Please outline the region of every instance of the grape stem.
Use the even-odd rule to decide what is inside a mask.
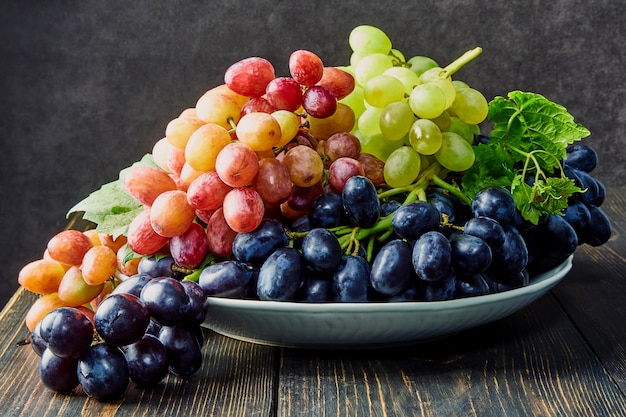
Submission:
[[[461,56],[445,67],[438,75],[441,78],[446,78],[450,77],[465,65],[473,60],[477,57],[482,53],[482,47],[477,47],[473,49],[466,52]]]

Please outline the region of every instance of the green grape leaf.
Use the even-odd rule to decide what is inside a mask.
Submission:
[[[133,198],[126,190],[124,186],[123,177],[127,170],[138,165],[157,167],[153,160],[151,155],[147,154],[142,159],[131,166],[121,171],[118,179],[105,184],[78,203],[67,212],[67,218],[73,213],[83,212],[83,219],[90,221],[96,224],[96,230],[101,233],[109,234],[116,238],[121,235],[126,234],[128,227],[134,218],[144,209],[142,205]]]

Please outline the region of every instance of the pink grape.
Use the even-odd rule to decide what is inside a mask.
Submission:
[[[214,210],[222,206],[222,203],[225,196],[232,188],[232,187],[224,183],[219,177],[216,171],[210,171],[202,174],[191,183],[187,190],[187,200],[192,207],[197,210]]]
[[[249,185],[257,174],[259,165],[257,156],[254,150],[244,143],[235,142],[227,145],[221,150],[217,157],[215,169],[221,180],[226,184],[232,187],[241,187]]]
[[[331,91],[337,100],[341,100],[350,94],[354,90],[355,84],[355,78],[349,73],[341,69],[334,67],[324,67],[322,78],[317,84],[326,88]]]
[[[273,113],[276,109],[268,100],[262,97],[254,98],[250,100],[242,107],[241,112],[242,117],[247,114],[254,112]]]
[[[322,159],[315,149],[305,145],[298,145],[289,149],[283,158],[283,162],[289,172],[292,182],[296,185],[303,187],[310,187],[317,183],[322,179],[324,166]]]
[[[219,208],[211,215],[207,221],[206,231],[207,237],[207,242],[209,249],[214,255],[222,257],[229,257],[232,253],[232,245],[237,233],[232,229],[230,227],[224,218],[223,209]]]
[[[316,198],[324,193],[324,188],[321,182],[319,182],[309,187],[303,187],[294,185],[290,196],[287,202],[288,206],[293,210],[300,212],[307,212]]]
[[[205,257],[208,251],[208,240],[207,235],[203,227],[197,223],[192,223],[190,227],[182,234],[171,238],[169,246],[172,257],[179,266],[189,269],[194,269],[198,267]]]
[[[329,159],[331,163],[342,157],[348,157],[356,160],[359,156],[361,151],[361,141],[354,135],[347,132],[340,132],[334,134],[328,138],[324,144],[324,153]]]
[[[364,176],[365,173],[363,168],[359,162],[355,159],[347,157],[340,157],[331,164],[329,168],[329,181],[331,185],[335,190],[340,192],[342,191],[347,180],[355,175]]]
[[[273,205],[285,202],[291,193],[292,185],[289,172],[283,163],[274,158],[264,158],[259,161],[259,169],[257,174],[252,183],[252,187],[256,190],[265,202]]]
[[[361,165],[364,171],[364,175],[377,187],[384,183],[384,162],[373,155],[365,153],[361,153],[357,159]]]
[[[337,100],[330,90],[321,86],[314,86],[307,89],[303,95],[303,109],[310,115],[317,118],[324,118],[329,117],[335,113],[337,106]]]
[[[244,96],[252,98],[260,97],[266,92],[266,88],[270,81],[275,78],[275,70],[271,63],[266,59],[259,57],[250,57],[239,61],[229,67],[225,73],[225,84],[233,91]]]
[[[300,84],[308,87],[313,86],[322,78],[324,67],[323,63],[319,56],[310,51],[304,50],[297,50],[292,53],[289,59],[289,70],[294,80]]]
[[[175,190],[177,187],[173,179],[165,172],[156,168],[145,166],[137,166],[128,170],[124,176],[124,185],[126,190],[135,200],[144,205],[150,206],[158,195],[166,191]]]
[[[150,222],[155,232],[162,236],[169,238],[182,234],[190,227],[195,217],[195,210],[189,204],[187,200],[186,192],[178,189],[173,191],[167,191],[158,196],[154,201],[150,209]]]
[[[292,78],[286,77],[277,77],[268,84],[266,91],[266,95],[267,99],[276,110],[287,110],[293,112],[297,110],[302,104],[303,100],[301,87],[299,83]]]
[[[142,255],[151,255],[157,252],[166,244],[168,239],[156,233],[151,224],[150,219],[150,212],[148,208],[137,215],[130,224],[127,234],[127,244],[135,253]]]
[[[260,195],[253,188],[235,188],[226,195],[223,205],[223,215],[228,225],[235,231],[239,233],[244,233],[253,231],[262,221],[264,214],[264,204]]]

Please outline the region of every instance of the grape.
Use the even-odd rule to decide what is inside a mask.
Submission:
[[[395,141],[403,139],[411,128],[415,119],[414,115],[408,103],[401,101],[398,101],[387,104],[380,115],[379,124],[380,131],[387,139]]]
[[[581,201],[587,205],[597,205],[602,203],[601,198],[599,198],[600,190],[598,183],[590,174],[584,171],[579,170],[572,168],[578,178],[580,182],[580,188],[584,191],[575,195]]]
[[[180,190],[186,191],[191,183],[201,175],[205,171],[200,171],[193,169],[186,161],[181,170],[180,174],[176,180],[179,191]]]
[[[345,104],[338,102],[335,112],[330,116],[323,118],[318,118],[310,116],[307,119],[309,125],[309,129],[312,135],[319,140],[323,140],[329,138],[331,135],[342,132],[348,132],[352,131],[355,125],[355,114],[352,108],[349,107]]]
[[[69,357],[58,357],[47,348],[42,352],[39,367],[39,373],[42,383],[49,389],[53,391],[66,394],[72,392],[79,384],[77,373],[78,359]]]
[[[390,52],[392,45],[391,41],[387,35],[379,28],[369,25],[361,25],[354,28],[349,35],[349,44],[352,50],[360,54],[365,55],[376,53],[387,54]]]
[[[354,176],[364,176],[365,173],[360,163],[355,159],[346,157],[342,157],[335,160],[330,166],[328,172],[328,179],[330,184],[336,191],[341,192],[343,189],[347,180]]]
[[[372,227],[378,219],[380,204],[376,189],[370,180],[363,176],[353,176],[347,180],[341,194],[344,208],[350,221],[356,226],[365,228]]]
[[[159,340],[166,349],[169,365],[169,371],[174,374],[183,378],[188,378],[198,371],[202,365],[202,353],[200,344],[191,330],[180,325],[170,327],[166,326],[162,328],[159,334]]]
[[[234,260],[227,260],[212,264],[204,268],[199,277],[199,284],[202,288],[207,296],[234,298],[242,297],[247,291],[247,287],[252,279],[254,271],[251,266],[242,262]]]
[[[76,230],[65,230],[58,233],[49,240],[47,246],[47,251],[50,257],[55,260],[62,263],[72,265],[80,265],[85,254],[92,246],[92,244],[88,237],[81,232]]]
[[[380,119],[383,113],[384,109],[376,107],[368,107],[360,116],[357,122],[358,128],[361,133],[365,135],[370,136],[381,133],[380,123]]]
[[[401,81],[404,86],[405,90],[405,94],[408,96],[412,92],[413,88],[421,83],[419,76],[409,68],[402,66],[395,66],[386,70],[382,75],[388,75],[393,77]]]
[[[600,208],[590,204],[588,207],[590,215],[590,219],[588,225],[580,231],[580,243],[586,243],[592,246],[600,246],[607,242],[610,238],[612,233],[612,228],[610,220]]]
[[[509,224],[504,224],[503,228],[505,232],[505,241],[501,247],[492,248],[492,263],[487,271],[496,274],[496,281],[504,283],[505,277],[512,277],[518,274],[525,269],[529,259],[529,251],[523,238],[515,227]]]
[[[407,61],[410,67],[409,67],[415,74],[419,76],[428,70],[439,67],[438,63],[432,59],[428,57],[422,56],[414,56]]]
[[[24,265],[18,275],[18,283],[27,290],[39,294],[49,294],[57,291],[61,281],[65,273],[64,267],[56,261],[44,259],[40,259]]]
[[[515,213],[516,209],[515,201],[509,191],[500,187],[487,187],[477,192],[474,196],[471,203],[471,209],[474,217],[485,216],[493,219],[501,223],[507,223],[511,221]]]
[[[41,357],[43,353],[47,347],[47,343],[41,336],[40,330],[41,328],[41,322],[40,320],[30,334],[30,344],[37,355]]]
[[[287,110],[294,113],[302,104],[302,92],[300,84],[292,78],[286,77],[278,77],[269,82],[266,89],[266,97],[270,104],[277,110]]]
[[[154,201],[150,209],[150,223],[155,232],[161,236],[170,238],[184,233],[191,225],[195,217],[195,210],[188,204],[186,192],[179,190],[167,191],[159,195]]]
[[[328,192],[317,197],[313,202],[308,212],[308,218],[312,227],[330,228],[342,225],[346,223],[347,219],[342,200],[341,194],[333,192]]]
[[[57,292],[53,292],[42,296],[36,299],[31,306],[25,317],[25,323],[29,331],[33,331],[36,325],[49,313],[57,308],[66,306],[60,299]]]
[[[420,84],[414,88],[409,97],[409,104],[414,114],[420,118],[429,119],[435,118],[441,115],[446,108],[446,96],[444,91],[437,85],[430,83],[425,84]]]
[[[324,166],[320,155],[313,149],[307,146],[301,145],[297,145],[287,151],[284,157],[283,162],[289,172],[291,180],[295,185],[303,187],[309,187],[317,183],[322,179]]]
[[[302,242],[302,256],[307,265],[316,272],[333,272],[339,265],[342,259],[342,251],[337,237],[326,229],[322,228],[314,228],[307,233]]]
[[[481,274],[472,274],[470,275],[456,274],[456,289],[455,293],[457,297],[468,297],[485,295],[490,293],[490,289],[489,286]]]
[[[364,175],[377,187],[384,183],[384,162],[379,159],[373,155],[365,153],[359,154],[358,160],[364,171]]]
[[[258,158],[254,150],[249,146],[243,143],[237,142],[226,145],[217,156],[215,169],[221,180],[226,184],[232,187],[241,187],[249,185],[258,172]]]
[[[272,65],[268,60],[258,57],[251,57],[239,61],[229,67],[225,73],[225,84],[233,91],[244,96],[253,98],[260,97],[265,94],[267,86],[275,77],[274,69]]]
[[[86,354],[79,360],[77,368],[78,380],[85,393],[90,397],[103,402],[114,400],[120,397],[125,392],[129,382],[129,372],[125,357],[119,348],[102,343],[92,346]]]
[[[208,251],[208,242],[206,233],[203,227],[197,223],[192,223],[188,229],[182,234],[171,238],[169,247],[173,258],[179,266],[188,269],[194,269],[199,266],[205,257]]]
[[[419,289],[417,297],[422,301],[443,301],[455,298],[456,296],[457,280],[453,270],[450,268],[443,272],[443,276],[437,281],[425,281]]]
[[[439,211],[440,215],[440,221],[442,222],[446,221],[449,223],[454,223],[456,219],[455,210],[451,202],[448,200],[440,196],[428,196],[427,201],[435,207]]]
[[[340,99],[339,104],[343,104],[347,106],[352,109],[357,119],[364,112],[366,108],[363,96],[363,88],[359,85],[355,85],[355,86],[352,92],[342,99]]]
[[[317,84],[328,89],[335,96],[338,101],[346,97],[354,90],[355,84],[354,76],[348,72],[340,68],[334,67],[324,67],[322,77]]]
[[[223,217],[230,228],[234,231],[240,233],[249,232],[255,229],[262,221],[265,211],[263,201],[260,195],[253,188],[233,188],[225,197],[223,204]]]
[[[368,301],[368,294],[370,271],[370,266],[365,259],[359,256],[344,256],[339,269],[333,275],[333,300],[339,302],[359,303]]]
[[[288,246],[279,248],[270,255],[263,264],[259,272],[257,284],[257,294],[261,300],[282,301],[293,300],[302,283],[302,276],[304,266],[302,256],[296,249]]]
[[[371,267],[370,280],[372,287],[379,293],[386,296],[394,296],[407,289],[414,276],[412,265],[412,246],[407,242],[400,239],[395,239],[385,244],[380,250],[374,259]]]
[[[144,205],[151,206],[156,198],[165,191],[176,190],[176,184],[172,178],[165,172],[155,168],[144,166],[136,166],[127,171],[124,175],[124,186],[126,190],[135,200]]]
[[[412,261],[413,267],[419,278],[425,281],[437,281],[443,278],[448,272],[452,264],[452,251],[450,243],[444,234],[436,231],[428,231],[421,235],[415,243],[412,252]]]
[[[286,145],[297,135],[299,128],[300,121],[297,115],[290,111],[284,110],[277,110],[271,113],[272,117],[277,121],[280,127],[281,135],[280,139],[276,145],[276,147],[282,147]]]
[[[220,92],[209,91],[199,98],[196,104],[197,117],[204,123],[212,123],[226,129],[230,129],[230,121],[236,123],[239,121],[243,104],[235,97],[231,94],[227,94]],[[181,144],[184,145],[180,149],[184,149],[188,141],[188,140]]]
[[[485,241],[489,246],[493,248],[501,246],[505,240],[505,235],[504,230],[498,221],[489,217],[479,216],[468,219],[464,226],[464,233],[470,235],[478,237]]]
[[[132,276],[119,283],[113,290],[111,294],[131,294],[140,297],[141,291],[145,284],[153,278],[153,276],[144,273],[140,273]]]
[[[47,349],[51,351],[56,356],[64,358],[68,357],[77,358],[89,348],[91,344],[93,336],[93,327],[91,322],[85,314],[74,308],[66,307],[62,307],[54,310],[47,314],[40,322],[40,336],[46,343]]]
[[[90,285],[96,285],[104,283],[107,280],[114,275],[117,265],[117,255],[110,247],[100,245],[92,247],[86,252],[81,264],[81,269],[85,282]]]
[[[237,125],[236,130],[236,135],[240,142],[249,146],[254,151],[258,152],[270,150],[280,142],[281,138],[281,130],[279,122],[270,114],[261,112],[252,112],[243,116]]]
[[[589,210],[585,204],[580,201],[575,200],[570,202],[567,208],[563,212],[564,218],[574,229],[578,233],[586,227],[590,220],[591,216]]]
[[[164,326],[171,326],[182,322],[188,316],[189,308],[189,298],[180,282],[173,278],[165,277],[163,278],[156,278],[146,283],[141,292],[140,299],[148,309],[150,316]]]
[[[227,130],[223,127],[215,123],[207,123],[196,130],[191,136],[186,145],[184,153],[186,162],[195,170],[200,171],[209,171],[214,169],[218,153],[227,145],[231,142],[231,137]]]
[[[224,183],[220,178],[216,171],[209,171],[202,174],[193,181],[189,186],[186,194],[189,205],[196,210],[214,210],[222,206],[223,200],[225,196],[232,188],[232,187]]]
[[[166,277],[179,278],[178,273],[172,269],[175,264],[174,258],[171,256],[152,255],[142,257],[138,266],[138,274],[148,275],[152,277]]]
[[[165,132],[165,137],[170,144],[183,152],[187,143],[192,134],[200,127],[205,124],[205,120],[201,120],[197,117],[179,117],[172,120],[167,124]]]
[[[103,288],[103,284],[94,285],[90,285],[86,283],[78,266],[72,266],[65,274],[59,286],[58,293],[59,299],[67,306],[76,307],[88,303],[96,297],[97,297]]]
[[[94,318],[95,327],[99,334],[107,344],[111,345],[120,346],[131,344],[140,339],[144,334],[150,321],[150,315],[146,307],[137,296],[130,294],[112,294],[104,300],[98,307],[95,313]]]
[[[223,209],[219,208],[211,215],[207,222],[206,230],[207,234],[207,244],[210,251],[213,254],[220,257],[226,257],[232,255],[232,244],[237,234],[228,224],[225,219],[223,213]]]
[[[125,347],[123,351],[127,363],[130,379],[136,384],[141,387],[151,387],[156,385],[167,376],[169,366],[169,362],[166,349],[157,337],[150,334],[146,334],[136,342]]]
[[[464,122],[457,117],[451,116],[449,119],[449,125],[447,129],[448,132],[456,133],[468,142],[468,143],[473,144],[474,140],[474,134],[470,125]]]
[[[419,155],[411,146],[401,146],[390,154],[386,161],[383,172],[385,181],[389,186],[393,188],[406,186],[415,181],[419,174],[421,167],[421,160]]]
[[[488,110],[488,104],[483,94],[476,90],[471,88],[465,88],[457,92],[456,91],[456,96],[449,110],[458,117],[462,121],[469,124],[478,124],[482,122],[486,119]]]
[[[364,86],[372,78],[378,75],[382,75],[387,70],[393,66],[393,63],[388,55],[380,53],[374,53],[363,57],[355,67],[355,77],[356,81],[359,85]]]
[[[304,281],[302,286],[299,290],[296,297],[297,301],[311,303],[322,303],[332,301],[332,281],[328,279],[309,278]]]
[[[189,298],[189,310],[187,319],[187,323],[191,323],[199,325],[205,321],[208,310],[208,305],[206,301],[207,296],[203,288],[196,282],[186,279],[181,281],[185,291]]]
[[[252,186],[260,195],[264,202],[272,204],[279,204],[287,200],[291,194],[292,186],[291,180],[289,172],[284,164],[274,158],[264,158],[259,161],[259,167],[258,172],[252,182]]]
[[[307,114],[317,118],[324,118],[329,117],[334,114],[337,108],[337,99],[329,90],[321,86],[314,86],[308,88],[303,95],[303,101],[302,105]]]
[[[410,144],[415,151],[423,155],[433,155],[440,149],[443,141],[443,137],[440,129],[434,122],[428,119],[418,119],[410,126],[409,135]]]
[[[439,211],[430,203],[422,201],[418,201],[404,205],[397,209],[392,219],[393,230],[401,237],[407,239],[418,239],[423,233],[436,230],[439,225],[440,215]]]
[[[346,132],[341,132],[334,134],[327,139],[324,144],[324,154],[328,159],[331,164],[333,162],[337,159],[343,157],[348,157],[356,160],[359,156],[361,151],[361,144],[358,138],[353,134]]]
[[[259,98],[254,98],[245,103],[241,109],[241,114],[240,112],[241,117],[247,114],[254,112],[260,112],[270,114],[277,110],[268,100],[262,97],[257,97]]]
[[[253,231],[245,233],[240,233],[235,237],[232,247],[233,256],[238,260],[242,262],[260,266],[273,251],[282,246],[287,246],[288,239],[281,223],[275,220],[262,220],[260,225]]]
[[[457,134],[452,132],[442,132],[442,143],[440,148],[435,154],[437,161],[445,168],[451,171],[460,172],[467,170],[474,164],[475,158],[474,150],[470,144]]]
[[[404,84],[396,78],[388,75],[381,74],[370,78],[363,86],[364,98],[369,105],[376,107],[383,108],[389,104],[403,100],[405,92],[404,89]]]
[[[589,173],[594,170],[598,162],[598,156],[595,150],[586,144],[572,144],[567,147],[566,153],[565,164],[573,168]]]
[[[452,265],[457,273],[470,274],[475,274],[483,271],[487,269],[491,263],[492,259],[492,253],[488,244],[479,237],[467,234],[458,234],[450,238],[452,257]]]

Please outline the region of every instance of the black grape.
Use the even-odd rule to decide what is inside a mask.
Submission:
[[[580,243],[586,243],[592,246],[600,246],[607,242],[610,238],[612,233],[612,226],[610,220],[603,211],[599,207],[592,205],[588,206],[590,214],[590,219],[588,225],[580,231],[579,235]]]
[[[146,334],[139,340],[134,343],[124,347],[123,352],[127,362],[130,379],[139,386],[146,387],[150,387],[156,385],[168,374],[169,362],[166,348],[156,336],[150,334]]]
[[[408,242],[398,239],[394,239],[383,246],[375,257],[371,267],[370,280],[372,287],[379,293],[386,296],[393,296],[398,294],[406,289],[415,277],[411,261],[412,253],[412,247]]]
[[[435,231],[430,231],[425,233],[415,242],[412,253],[412,261],[413,267],[419,278],[424,281],[438,281],[448,274],[452,264],[451,247],[449,240],[442,233]]]
[[[511,275],[516,275],[527,267],[529,256],[528,249],[524,240],[520,233],[514,226],[506,224],[503,228],[505,232],[505,241],[501,247],[492,248],[492,263],[488,269],[497,276],[501,276],[505,277]]]
[[[379,216],[380,208],[380,203],[375,186],[367,177],[361,176],[353,176],[347,180],[341,194],[344,208],[349,220],[356,226],[367,228],[372,227],[376,222]]]
[[[187,378],[191,376],[201,368],[202,364],[202,353],[200,344],[194,334],[187,328],[181,325],[176,326],[164,326],[159,335],[159,340],[166,349],[169,363],[169,371],[180,377]]]
[[[207,266],[201,273],[198,281],[207,296],[211,296],[231,298],[243,297],[247,292],[248,287],[254,275],[254,270],[250,265],[234,260],[226,260]]]
[[[47,314],[41,321],[41,326],[39,331],[42,339],[46,342],[48,349],[57,356],[62,357],[72,357],[77,358],[85,351],[89,348],[93,339],[93,327],[89,318],[83,313],[77,309],[70,307],[62,307],[54,310]]]
[[[296,297],[297,301],[312,303],[320,303],[332,301],[332,280],[321,278],[308,277],[304,282],[301,288],[299,289]]]
[[[325,228],[330,228],[346,224],[348,220],[343,204],[342,198],[340,194],[332,192],[327,192],[317,197],[314,201],[308,213],[308,218],[312,228],[322,227]]]
[[[598,156],[595,150],[589,146],[584,144],[572,144],[567,147],[565,164],[582,171],[590,172],[597,166],[598,160]]]
[[[112,294],[120,294],[125,293],[134,295],[139,297],[142,289],[148,281],[154,278],[147,274],[137,274],[132,276],[121,282],[113,289]]]
[[[182,279],[183,275],[179,272],[173,270],[172,268],[175,264],[174,258],[171,256],[163,256],[151,255],[151,256],[143,256],[138,265],[138,274],[145,274],[154,277],[170,277],[178,279]]]
[[[273,251],[279,247],[288,245],[288,239],[281,223],[275,220],[268,219],[263,221],[254,231],[246,233],[238,233],[235,238],[232,246],[233,256],[239,261],[256,265],[261,265]]]
[[[103,402],[110,401],[120,398],[125,391],[129,383],[129,372],[126,360],[120,348],[101,343],[92,346],[85,355],[79,359],[77,372],[78,380],[84,391],[88,396]]]
[[[447,218],[448,222],[452,223],[456,220],[455,211],[453,206],[448,200],[438,196],[431,196],[433,197],[428,197],[427,201],[434,206],[441,214],[440,221],[443,221],[445,215]]]
[[[344,256],[340,266],[333,276],[333,300],[339,302],[364,302],[368,301],[369,286],[370,270],[370,266],[364,258],[360,256]]]
[[[426,232],[438,229],[440,218],[440,213],[432,204],[422,201],[416,201],[402,206],[398,208],[393,216],[392,221],[393,229],[398,236],[407,239],[416,239]]]
[[[31,333],[30,338],[30,343],[33,349],[38,356],[42,356],[43,352],[47,347],[47,342],[42,338],[40,333],[41,325],[41,319],[35,327]]]
[[[301,249],[303,258],[307,265],[315,271],[322,272],[332,272],[338,267],[342,259],[342,253],[340,244],[336,236],[326,229],[322,228],[315,228],[308,232],[303,240]]]
[[[41,359],[39,365],[39,369],[40,379],[47,388],[53,391],[66,394],[70,392],[80,384],[77,375],[77,371],[78,359],[69,357],[62,358],[57,356],[48,349],[44,349],[41,355]]]
[[[474,217],[485,216],[494,219],[501,223],[507,223],[511,221],[515,213],[516,207],[514,199],[509,191],[500,187],[487,187],[477,192],[472,199],[471,208]]]
[[[470,274],[475,274],[486,270],[490,265],[492,261],[492,252],[489,245],[482,239],[476,236],[465,234],[458,234],[450,239],[451,252],[452,256],[452,265],[457,273]]]
[[[482,274],[472,274],[468,275],[462,274],[456,274],[456,297],[469,297],[485,295],[491,293],[490,288]]]
[[[127,345],[133,343],[141,338],[144,334],[150,322],[150,315],[146,306],[141,302],[139,298],[131,294],[113,294],[103,300],[98,307],[94,315],[94,322],[96,330],[106,343],[117,346]]]
[[[424,282],[418,287],[419,291],[418,298],[422,301],[443,301],[453,299],[456,297],[456,285],[457,281],[453,269],[449,268],[443,271],[442,277],[436,281],[432,281]]]
[[[303,283],[304,262],[302,256],[295,248],[288,247],[279,248],[268,257],[261,267],[258,277],[257,286],[257,295],[262,300],[286,301],[294,299],[297,291]]]
[[[403,204],[396,200],[388,200],[386,201],[381,203],[380,211],[380,215],[381,217],[385,217],[391,214],[396,211]]]
[[[153,279],[146,284],[142,290],[140,299],[148,309],[150,316],[161,324],[167,326],[171,326],[180,323],[188,317],[190,307],[189,304],[189,298],[180,282],[172,278],[165,277]]]
[[[496,247],[500,246],[504,243],[505,237],[504,229],[502,227],[497,221],[488,217],[480,216],[478,217],[473,217],[466,222],[464,226],[464,233],[470,235],[478,237],[485,241],[491,247]]]
[[[575,201],[570,202],[568,206],[564,211],[564,220],[568,222],[574,229],[578,233],[587,226],[590,220],[591,216],[589,210],[585,204],[580,201]]]
[[[188,317],[186,321],[191,323],[200,324],[206,319],[206,315],[208,310],[208,306],[206,302],[206,294],[202,287],[197,282],[186,280],[181,281],[185,291],[189,298],[189,308]]]

